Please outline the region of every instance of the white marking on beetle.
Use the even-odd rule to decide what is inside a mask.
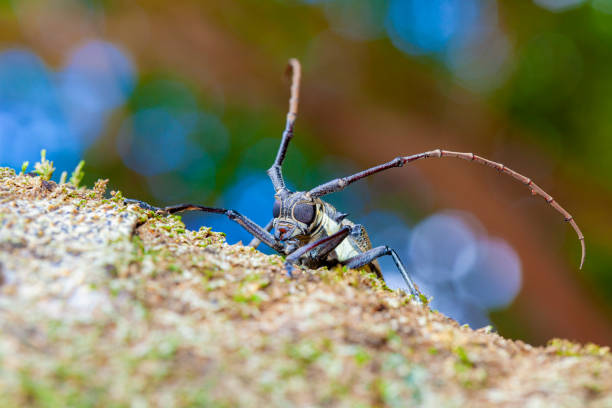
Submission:
[[[349,240],[345,239],[334,249],[338,260],[341,262],[345,261],[359,254],[348,241]],[[323,214],[322,223],[324,229],[328,236],[334,234],[340,230],[341,225],[332,219],[326,214]]]

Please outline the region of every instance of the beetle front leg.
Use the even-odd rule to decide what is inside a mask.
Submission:
[[[229,210],[221,208],[208,207],[195,204],[182,204],[161,208],[155,207],[141,201],[130,199],[125,199],[124,203],[136,204],[146,209],[155,211],[164,214],[172,214],[185,211],[197,211],[220,214],[226,215],[229,219],[237,223],[250,233],[256,238],[281,254],[285,254],[285,244],[277,239],[271,234],[263,228],[245,216],[233,210]]]
[[[292,277],[293,266],[302,256],[311,251],[318,250],[313,260],[319,262],[320,262],[344,240],[351,232],[351,227],[345,226],[337,232],[331,235],[312,242],[300,247],[288,255],[285,261],[285,268],[289,276]]]
[[[261,242],[261,241],[259,238],[255,237],[250,241],[251,242],[247,245],[254,248],[257,248]],[[269,233],[273,226],[273,223],[274,219],[271,219],[266,225],[263,229],[267,231]]]

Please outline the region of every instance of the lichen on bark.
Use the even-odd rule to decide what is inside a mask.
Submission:
[[[78,188],[0,169],[0,406],[253,406],[398,406],[595,406],[612,406],[612,357],[607,348],[554,339],[547,347],[536,347],[504,338],[486,328],[475,331],[410,300],[405,294],[388,290],[375,276],[341,268],[296,271],[294,279],[287,278],[280,256],[268,256],[245,246],[225,244],[224,235],[206,228],[189,232],[177,216],[164,217],[124,203],[120,192],[105,198],[105,181],[99,181],[93,189]]]

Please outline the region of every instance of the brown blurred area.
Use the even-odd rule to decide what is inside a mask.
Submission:
[[[205,91],[218,92],[233,104],[256,107],[269,104],[284,112],[287,99],[287,82],[283,76],[287,58],[298,57],[303,63],[303,79],[296,139],[305,128],[329,154],[347,157],[364,168],[404,155],[438,148],[475,153],[499,162],[533,179],[575,217],[586,238],[586,268],[590,268],[589,243],[595,236],[610,243],[612,194],[576,162],[568,163],[507,117],[505,112],[451,81],[440,80],[434,68],[402,55],[382,40],[364,42],[349,40],[327,28],[325,17],[308,5],[293,3],[284,6],[262,5],[258,2],[163,2],[110,4],[103,19],[89,18],[80,7],[22,7],[19,20],[0,21],[0,37],[4,43],[24,43],[53,63],[79,40],[100,35],[128,49],[139,67],[157,71],[171,71]],[[443,160],[432,159],[388,172],[370,183],[402,197],[424,214],[438,209],[451,208],[473,212],[492,235],[502,237],[516,249],[523,266],[523,286],[519,296],[502,316],[512,316],[510,325],[499,327],[541,345],[553,336],[612,345],[612,321],[609,304],[594,294],[579,272],[579,242],[568,224],[539,197],[532,198],[524,186],[488,168],[453,159]],[[418,172],[430,185],[414,182],[413,172]],[[278,116],[279,136],[285,117]],[[308,37],[313,30],[318,32],[316,39]]]

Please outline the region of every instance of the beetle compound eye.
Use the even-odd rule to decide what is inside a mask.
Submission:
[[[281,205],[280,201],[276,200],[275,201],[273,207],[273,217],[277,219],[280,214]]]
[[[300,204],[295,205],[293,209],[293,216],[296,220],[309,225],[314,221],[315,215],[315,209],[314,205],[302,203],[298,203]]]

